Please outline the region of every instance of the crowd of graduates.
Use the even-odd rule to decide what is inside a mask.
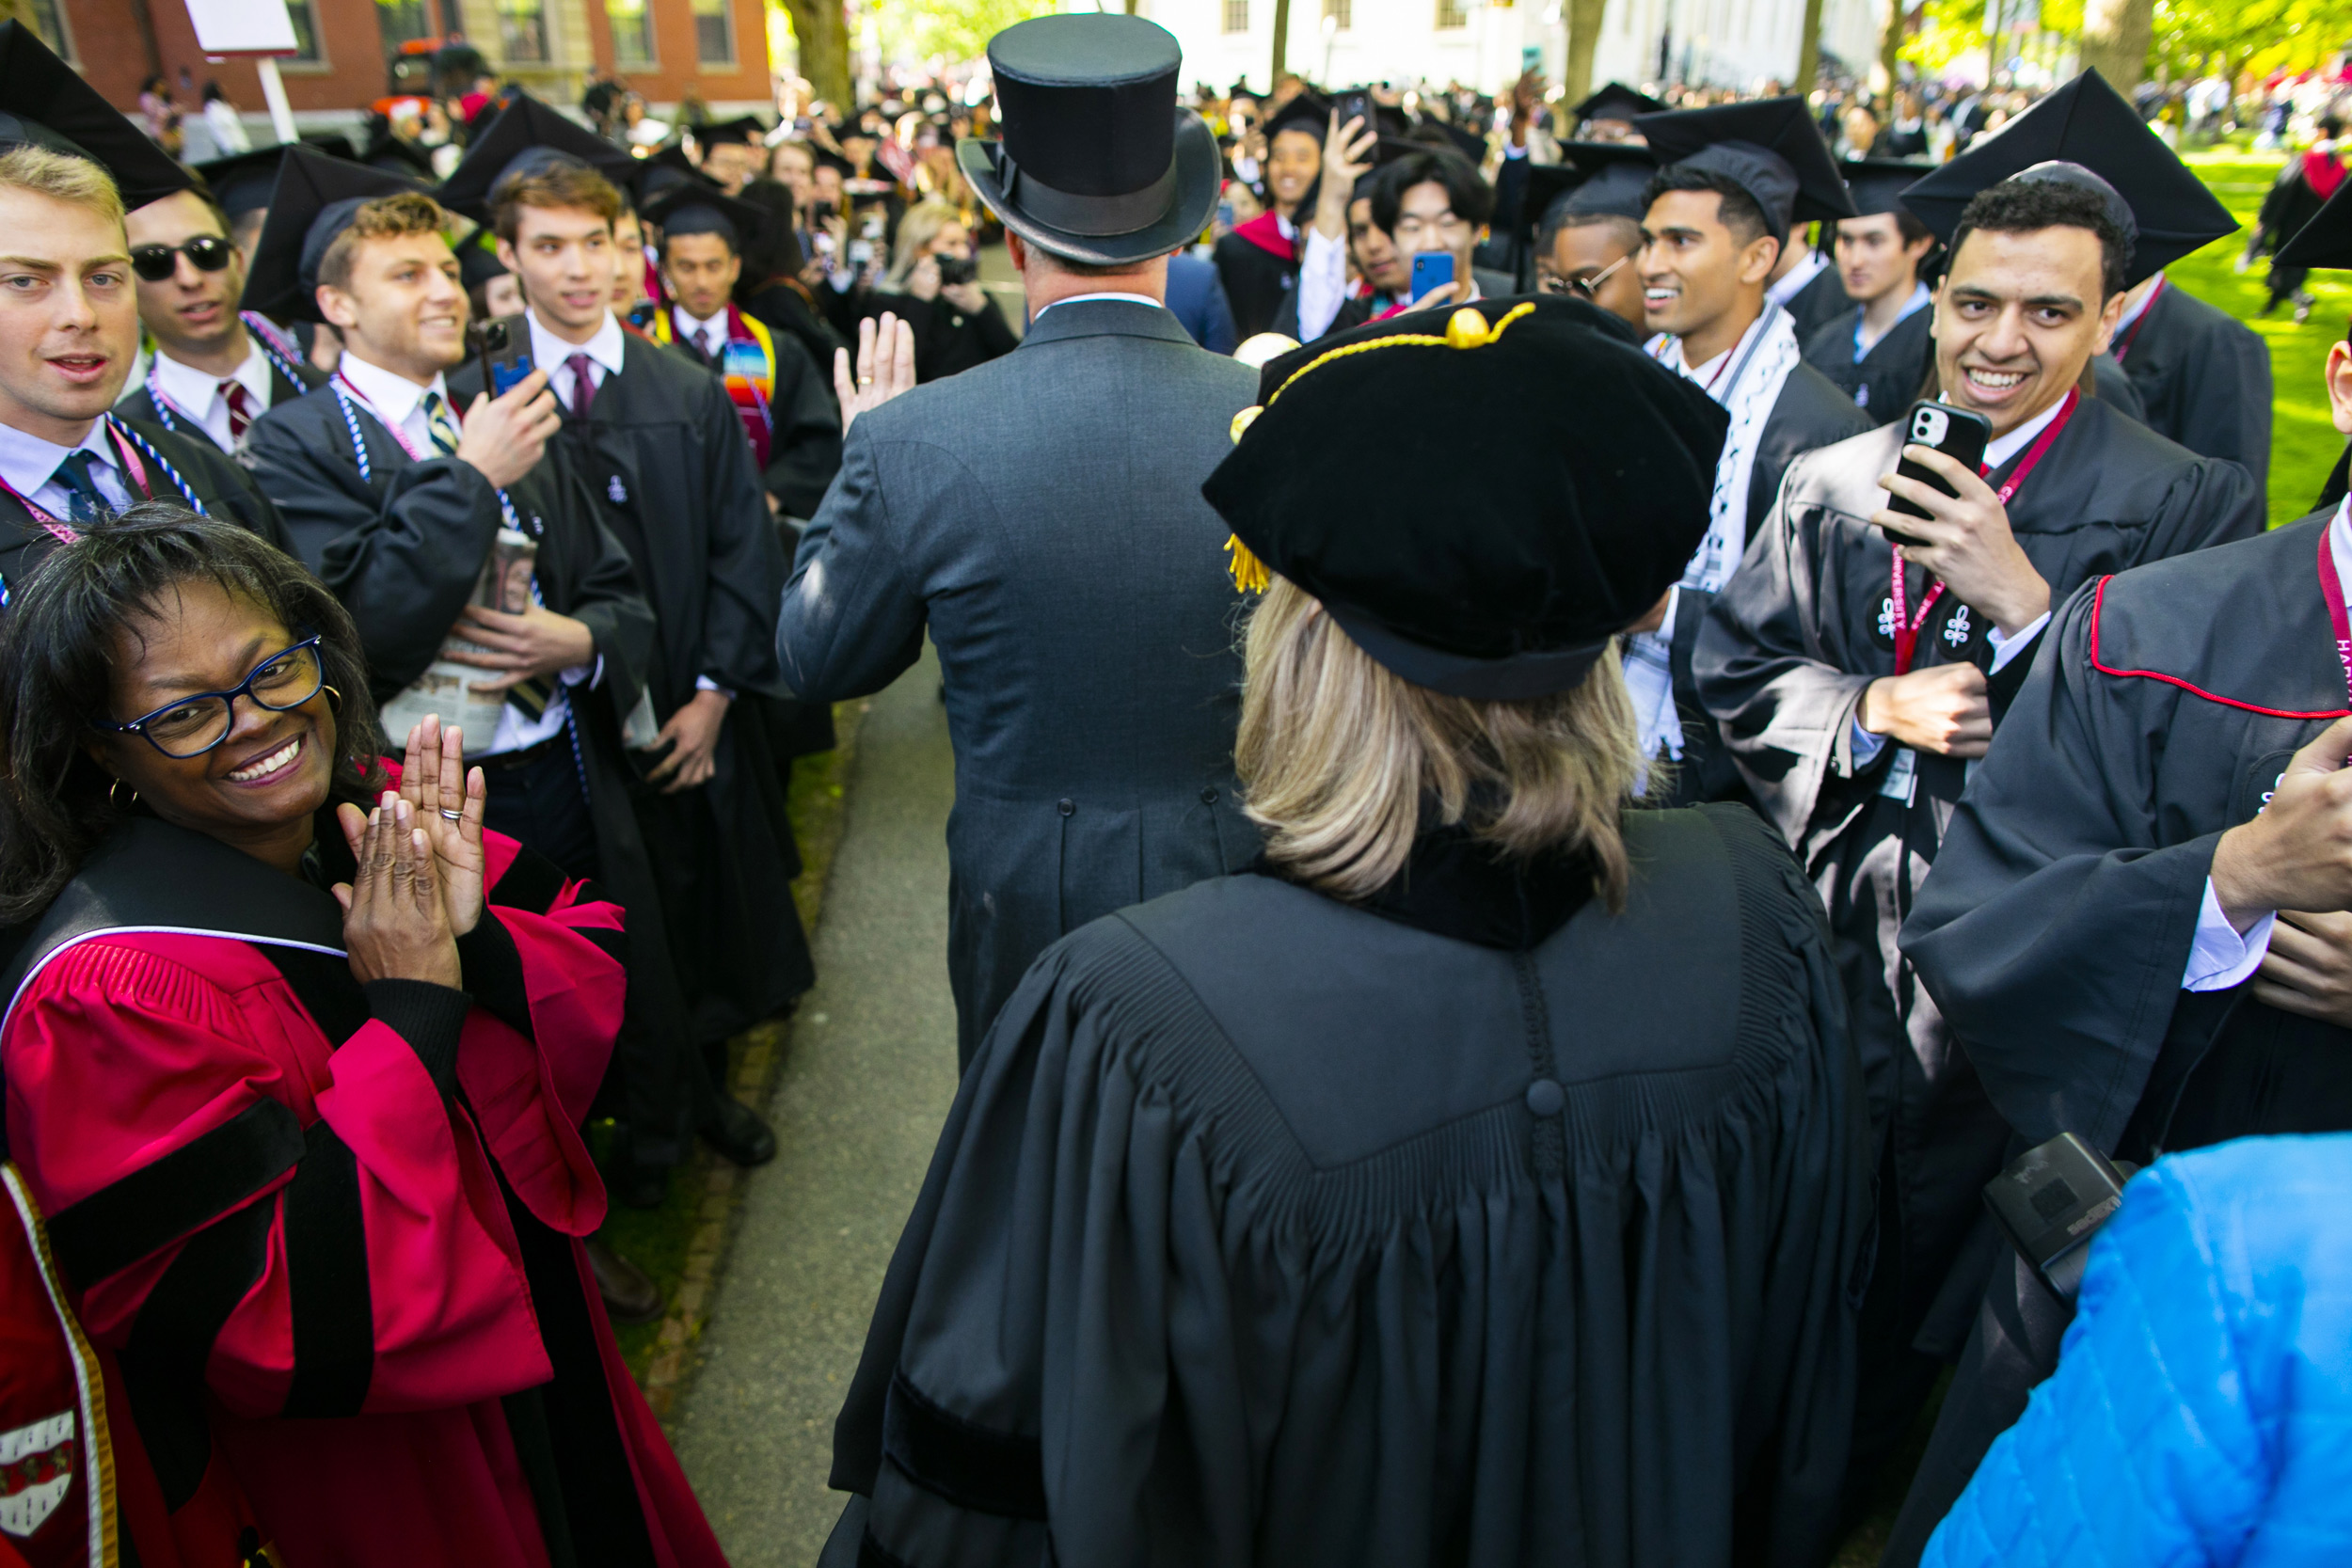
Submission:
[[[2262,340],[2165,276],[2235,222],[2095,71],[2027,103],[1594,93],[1581,103],[1301,85],[1178,103],[1174,40],[1109,14],[1021,23],[992,43],[993,109],[919,91],[843,115],[660,125],[609,80],[573,115],[468,73],[440,125],[178,163],[17,24],[0,24],[0,1053],[9,1204],[1,1263],[0,1562],[718,1564],[723,1556],[612,1338],[663,1306],[646,1274],[597,1240],[608,1200],[655,1208],[696,1139],[742,1166],[777,1152],[763,1116],[727,1092],[727,1042],[811,987],[787,793],[793,759],[832,747],[831,704],[881,689],[935,642],[958,772],[948,955],[964,1079],[836,1429],[834,1562],[1826,1562],[1873,1497],[1903,1490],[1884,1562],[2194,1561],[2337,1560],[2352,1544],[2352,1329],[2333,1204],[2352,1128],[2352,630],[2344,467],[2302,523],[2266,529],[2272,378]],[[2307,267],[2352,265],[2352,204],[2330,142],[2290,163],[2258,233],[2290,298]],[[1023,281],[1019,329],[976,263],[997,238]],[[2337,347],[2326,393],[2352,435],[2352,344]]]

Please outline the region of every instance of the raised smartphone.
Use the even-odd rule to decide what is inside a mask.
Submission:
[[[1905,417],[1905,444],[1931,447],[1973,470],[1980,468],[1991,436],[1990,423],[1983,416],[1928,399],[1915,403]],[[1921,464],[1906,458],[1898,463],[1898,475],[1914,479],[1947,495],[1958,494],[1949,483]],[[1904,498],[1889,495],[1888,511],[1921,517],[1931,515],[1924,507]],[[1882,531],[1897,544],[1921,544],[1925,542],[1889,528]]]

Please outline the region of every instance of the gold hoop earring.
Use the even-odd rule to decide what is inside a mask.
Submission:
[[[111,782],[107,794],[107,798],[110,807],[119,810],[126,809],[128,805],[135,803],[139,797],[135,786],[132,790],[129,801],[123,801],[118,799],[119,792],[122,786],[123,781],[118,776]]]
[[[339,714],[342,700],[340,690],[329,684],[322,683],[322,689],[328,697],[331,710]]]

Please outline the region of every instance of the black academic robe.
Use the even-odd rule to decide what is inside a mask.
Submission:
[[[2242,1135],[2352,1131],[2352,1031],[2272,1009],[2241,988],[2196,994],[2181,990],[2217,838],[2259,813],[2291,756],[2346,711],[2345,680],[2315,568],[2329,513],[2239,543],[2086,586],[2061,609],[1979,774],[1953,816],[1941,857],[1902,932],[1902,949],[1962,1041],[1993,1102],[2026,1148],[2068,1130],[2131,1162]],[[1913,1560],[1994,1438],[2022,1414],[2030,1387],[2053,1370],[2070,1310],[2027,1269],[2011,1263],[1994,1270],[1975,1330],[1896,1534],[1904,1563]]]
[[[2091,362],[2093,395],[2111,408],[2144,425],[2149,423],[2146,407],[2138,388],[2122,366],[2108,353],[2094,356]]]
[[[1890,425],[1799,461],[1770,520],[1699,634],[1694,664],[1698,688],[1760,809],[1796,849],[1826,902],[1867,1080],[1872,1124],[1886,1164],[1881,1215],[1883,1248],[1871,1290],[1884,1309],[1865,1346],[1865,1393],[1890,1430],[1858,1437],[1858,1454],[1898,1439],[1938,1365],[1957,1354],[1993,1252],[1989,1227],[1978,1234],[1981,1186],[1997,1171],[2009,1136],[1939,1012],[1897,951],[1896,937],[1936,855],[1968,772],[1962,760],[1911,752],[1915,780],[1908,799],[1894,794],[1905,749],[1889,742],[1868,763],[1857,759],[1851,730],[1865,688],[1894,672],[1889,543],[1867,518],[1885,501],[1878,480],[1894,469],[1904,432]],[[2082,401],[2007,509],[2015,540],[2059,601],[2087,578],[2260,531],[2264,499],[2241,467],[2185,451],[2092,399]],[[1991,660],[1987,618],[1946,594],[1920,628],[1915,668]],[[2034,657],[2021,650],[1992,681],[1996,721]],[[1913,610],[1928,585],[1915,570],[1908,583]]]
[[[784,515],[805,518],[812,515],[840,466],[842,435],[838,410],[827,387],[831,367],[822,374],[798,340],[771,333],[772,380],[768,404],[770,438],[769,460],[760,476],[762,485]],[[723,374],[723,370],[690,339],[671,344],[699,366]]]
[[[1900,320],[1857,361],[1853,354],[1860,307],[1852,307],[1845,315],[1830,320],[1804,342],[1804,359],[1851,399],[1874,423],[1884,424],[1900,417],[1920,395],[1934,369],[1933,309],[1926,306]]]
[[[1287,257],[1274,253],[1235,231],[1217,238],[1212,256],[1232,309],[1238,341],[1272,329],[1285,299],[1295,295],[1300,263],[1294,255]]]
[[[1840,273],[1835,264],[1825,264],[1816,276],[1785,302],[1784,307],[1790,315],[1801,343],[1806,341],[1826,324],[1851,309],[1852,302],[1845,290]]]
[[[813,963],[788,885],[800,869],[765,712],[751,697],[786,695],[773,647],[785,573],[783,553],[737,413],[720,378],[690,358],[634,335],[626,335],[623,371],[604,377],[585,420],[566,409],[556,440],[634,562],[660,628],[648,680],[656,720],[664,721],[695,693],[698,675],[735,694],[715,754],[716,774],[703,786],[675,794],[639,790],[636,802],[660,881],[675,969],[690,1003],[691,1038],[709,1048],[776,1012],[814,983]],[[478,368],[470,364],[450,376],[452,392],[462,404],[480,390]]]
[[[2139,393],[2150,428],[2201,455],[2230,459],[2247,467],[2260,488],[2266,485],[2271,446],[2273,387],[2269,350],[2260,335],[2217,308],[2168,282],[2132,326],[2118,334],[2112,350]]]
[[[862,303],[861,315],[877,318],[886,310],[906,321],[914,336],[917,381],[925,384],[966,370],[1010,353],[1020,342],[993,296],[979,312],[966,313],[943,295],[928,302],[907,293],[877,291]]]
[[[210,442],[211,436],[201,425],[184,419],[168,408],[161,406],[144,383],[134,386],[115,406],[116,413]],[[271,408],[292,402],[325,384],[328,376],[307,364],[283,363],[275,354],[264,355],[270,369]],[[288,369],[297,373],[289,378]]]
[[[855,348],[855,336],[844,337],[818,309],[812,293],[791,281],[775,279],[745,293],[737,302],[744,313],[760,321],[774,333],[787,335],[800,342],[818,370],[819,386],[830,400],[833,396],[832,379],[835,350]]]
[[[125,482],[138,499],[198,505],[207,515],[238,523],[281,548],[289,547],[288,532],[278,509],[246,471],[203,436],[176,433],[151,421],[117,413],[108,416],[130,434],[147,469],[148,486],[143,495],[125,472]],[[57,540],[14,498],[0,492],[0,594],[22,578],[56,546]]]
[[[247,460],[286,514],[292,548],[350,609],[367,657],[373,691],[380,703],[411,684],[432,662],[473,592],[503,518],[497,492],[476,467],[450,456],[416,461],[373,414],[354,408],[369,470],[363,478],[342,404],[324,388],[267,411],[247,432]],[[606,1103],[627,1117],[646,1161],[681,1157],[691,1132],[691,1084],[685,1059],[688,1011],[674,966],[647,843],[629,803],[632,783],[620,740],[621,726],[647,683],[654,660],[655,623],[629,558],[598,515],[577,473],[559,459],[547,461],[508,492],[518,519],[541,540],[535,578],[547,608],[589,625],[604,669],[596,687],[570,689],[602,881],[628,912],[630,994]]]
[[[964,1080],[888,1275],[836,1433],[832,1485],[856,1494],[821,1561],[1383,1568],[1438,1563],[1821,1563],[1835,1545],[1868,1186],[1855,1070],[1818,906],[1786,853],[1746,810],[1629,813],[1633,884],[1624,912],[1613,915],[1570,867],[1515,876],[1445,829],[1423,836],[1405,875],[1361,908],[1259,872],[1215,879],[1089,924],[1043,953],[1004,1009]]]

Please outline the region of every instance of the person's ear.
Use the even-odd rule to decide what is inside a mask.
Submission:
[[[1779,258],[1782,243],[1768,233],[1749,243],[1742,252],[1739,277],[1740,281],[1747,284],[1761,283],[1768,279]]]
[[[2352,435],[2352,343],[2340,341],[2331,345],[2326,361],[2325,381],[2334,428],[2341,433]]]
[[[516,253],[512,244],[504,238],[498,238],[495,242],[495,253],[501,266],[507,271],[519,277]]]
[[[2127,291],[2116,293],[2107,299],[2101,310],[2092,353],[2094,356],[2107,352],[2120,324]]]
[[[1027,247],[1021,235],[1008,229],[1005,236],[1009,259],[1016,271],[1025,274],[1027,270]]]
[[[321,312],[329,324],[339,328],[348,329],[358,325],[358,315],[356,302],[350,294],[330,285],[321,284],[316,287],[315,299]]]

